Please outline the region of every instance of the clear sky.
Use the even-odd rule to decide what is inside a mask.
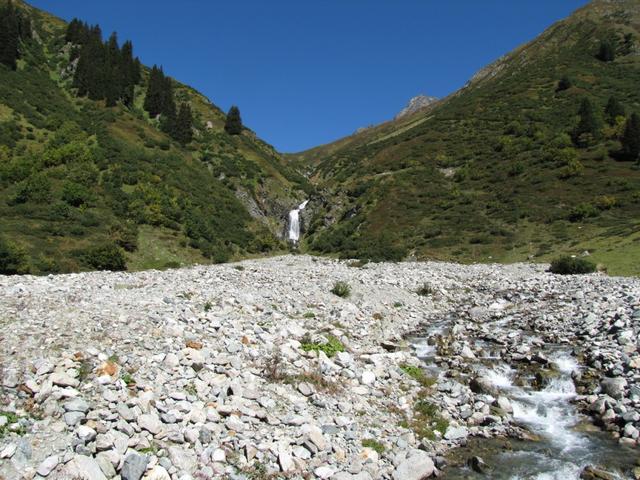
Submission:
[[[422,93],[440,98],[460,88],[476,71],[519,45],[532,39],[550,25],[585,4],[585,0],[195,0],[26,0],[31,4],[69,20],[75,16],[91,23],[99,23],[105,35],[116,30],[120,40],[133,40],[134,52],[147,65],[160,64],[167,74],[198,89],[225,111],[234,103],[239,106],[245,124],[283,153],[299,151],[351,134],[358,128],[390,119],[414,96]]]

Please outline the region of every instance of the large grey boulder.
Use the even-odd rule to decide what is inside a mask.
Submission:
[[[393,480],[422,480],[428,478],[434,473],[435,467],[434,463],[428,453],[420,450],[412,450],[408,456],[407,459],[400,463],[393,473]]]

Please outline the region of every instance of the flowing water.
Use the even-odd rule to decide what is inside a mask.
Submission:
[[[300,236],[300,228],[299,215],[300,211],[306,207],[308,200],[306,200],[297,207],[289,212],[289,220],[288,239],[294,243],[298,243]]]
[[[460,448],[465,459],[475,455],[480,455],[491,469],[485,474],[476,473],[466,465],[449,467],[444,470],[444,479],[502,479],[577,480],[586,466],[601,466],[609,471],[629,471],[637,455],[632,449],[621,446],[606,433],[592,428],[584,429],[589,423],[587,418],[575,410],[572,400],[577,396],[571,374],[580,368],[569,352],[551,346],[544,350],[555,366],[558,373],[542,390],[514,385],[516,371],[497,356],[487,355],[475,368],[478,374],[486,378],[511,402],[514,422],[527,429],[537,437],[539,441],[505,440],[499,441],[479,439],[470,442],[468,447]],[[417,355],[424,361],[428,371],[437,374],[440,370],[432,360],[436,350],[425,337],[412,340]],[[438,324],[430,333],[443,331],[443,324]],[[618,478],[626,478],[621,474]]]

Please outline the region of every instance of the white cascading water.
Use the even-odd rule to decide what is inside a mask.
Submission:
[[[300,228],[299,215],[300,211],[306,207],[308,200],[304,200],[297,208],[290,211],[289,214],[289,227],[288,236],[289,240],[295,244],[299,242],[300,236]]]

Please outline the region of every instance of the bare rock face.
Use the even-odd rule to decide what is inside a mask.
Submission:
[[[422,94],[412,98],[404,109],[403,109],[396,115],[395,120],[396,120],[414,113],[427,107],[438,101],[437,97],[426,96]]]

